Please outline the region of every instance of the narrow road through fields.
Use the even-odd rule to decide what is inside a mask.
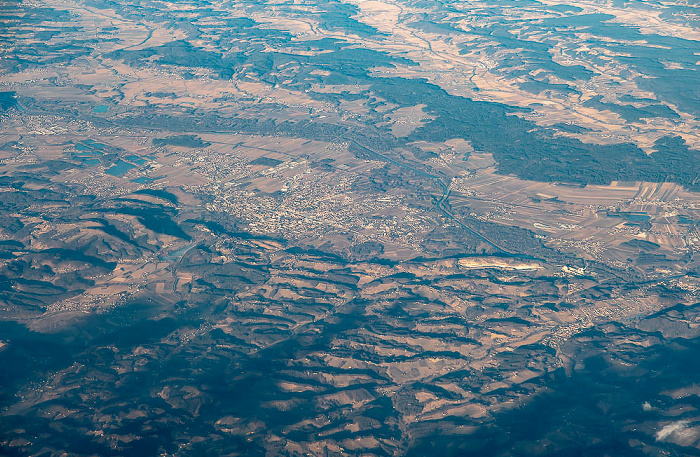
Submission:
[[[443,178],[415,168],[411,166],[393,159],[382,154],[372,150],[352,139],[346,138],[345,139],[371,155],[379,158],[380,160],[388,162],[409,170],[421,176],[437,181],[444,192],[436,203],[437,209],[448,218],[452,220],[465,230],[478,238],[501,253],[513,255],[519,255],[515,253],[498,245],[482,234],[468,226],[454,216],[454,214],[445,207],[445,203],[449,199],[450,191],[448,184],[444,182]]]

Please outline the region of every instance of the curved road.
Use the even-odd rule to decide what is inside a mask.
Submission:
[[[469,227],[454,216],[449,210],[445,208],[444,203],[448,200],[450,192],[449,187],[441,177],[431,174],[395,160],[372,150],[352,139],[345,138],[345,139],[366,152],[382,160],[412,171],[420,175],[437,181],[443,190],[442,195],[436,204],[437,208],[447,217],[455,222],[461,227],[487,244],[502,253],[513,255],[519,255],[498,245],[480,233]]]

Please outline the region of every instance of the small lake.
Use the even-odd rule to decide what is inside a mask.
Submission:
[[[84,158],[83,161],[83,165],[88,166],[94,166],[102,164],[100,163],[102,162],[98,159],[94,158]]]
[[[126,160],[137,165],[142,165],[146,163],[147,161],[146,159],[136,155],[130,155],[124,158],[126,159]]]
[[[141,177],[131,180],[131,182],[141,184],[149,184],[155,181],[154,180],[154,179],[147,177]]]
[[[105,171],[105,173],[114,176],[120,176],[122,175],[131,169],[136,167],[129,163],[122,160],[119,160],[117,163]]]

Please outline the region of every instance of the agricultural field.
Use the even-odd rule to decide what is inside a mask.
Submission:
[[[700,456],[697,353],[700,345],[700,8],[690,1],[550,0],[427,2],[414,0],[192,1],[129,0],[0,0],[0,455],[143,456],[305,455],[424,456]]]

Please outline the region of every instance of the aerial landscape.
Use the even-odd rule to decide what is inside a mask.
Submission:
[[[120,0],[0,0],[0,456],[634,456],[700,456],[700,6],[693,0]]]

